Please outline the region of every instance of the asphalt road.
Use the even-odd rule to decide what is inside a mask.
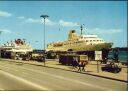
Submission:
[[[127,91],[127,84],[123,82],[116,81],[98,77],[88,75],[74,72],[66,71],[64,70],[51,68],[40,66],[31,65],[27,64],[17,63],[6,61],[0,61],[0,90],[67,90],[92,91]]]

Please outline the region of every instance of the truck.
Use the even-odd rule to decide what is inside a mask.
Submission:
[[[74,59],[75,59],[79,62],[80,61],[88,61],[88,56],[87,55],[83,55],[73,54],[63,54],[59,56],[59,63],[60,63],[64,65],[70,65],[68,66],[72,65]]]

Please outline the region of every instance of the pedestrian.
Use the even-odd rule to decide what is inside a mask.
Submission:
[[[78,62],[77,57],[73,57],[72,65],[74,69],[77,68],[78,64]]]

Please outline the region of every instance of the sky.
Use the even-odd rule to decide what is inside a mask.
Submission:
[[[113,47],[126,47],[127,45],[127,2],[125,1],[0,1],[0,31],[3,31],[0,35],[0,43],[2,44],[12,40],[13,41],[18,38],[27,40],[25,41],[32,45],[33,48],[38,49],[42,49],[43,47],[43,40],[44,30],[43,19],[39,17],[42,15],[46,15],[50,16],[46,19],[46,27],[45,31],[46,39],[46,44],[55,42],[67,40],[69,30],[75,29],[78,34],[80,34],[80,25],[84,23],[84,34],[95,34],[106,41],[107,42],[112,42],[114,43]]]

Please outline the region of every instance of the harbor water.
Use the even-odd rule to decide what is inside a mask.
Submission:
[[[119,61],[124,62],[128,61],[128,51],[119,51],[118,58],[119,56]]]
[[[118,51],[118,60],[121,62],[127,62],[128,60],[128,51]],[[108,55],[109,60],[110,59],[114,58],[114,55],[112,51],[110,51]]]

